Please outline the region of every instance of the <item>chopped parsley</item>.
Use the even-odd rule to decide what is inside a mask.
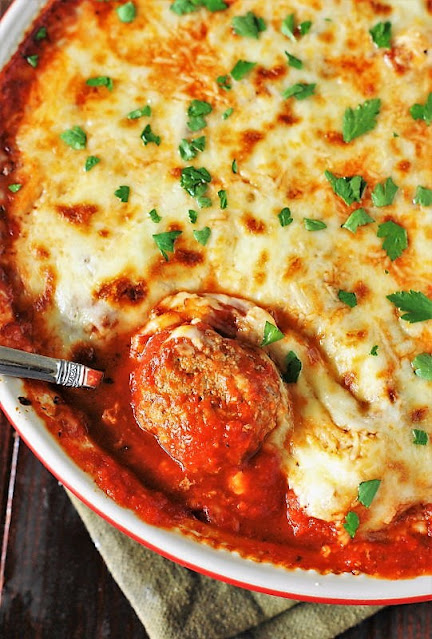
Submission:
[[[295,28],[295,16],[294,14],[290,14],[282,21],[281,32],[286,36],[292,39],[293,40],[295,40],[294,32]]]
[[[350,107],[345,110],[342,130],[344,142],[348,143],[354,139],[374,129],[377,123],[376,118],[380,112],[381,104],[381,100],[378,98],[374,99],[368,100],[361,104],[360,104],[354,109]]]
[[[283,381],[287,383],[295,383],[297,382],[302,368],[302,364],[300,360],[297,356],[294,351],[289,351],[285,359],[285,371],[282,375]]]
[[[412,429],[413,443],[416,445],[423,445],[423,446],[428,444],[429,438],[428,434],[426,431],[419,429]]]
[[[40,41],[47,38],[47,30],[45,26],[41,26],[38,31],[35,33],[34,38],[35,41]]]
[[[129,23],[133,22],[136,17],[136,5],[130,1],[116,8],[116,10],[119,20],[124,23]]]
[[[203,5],[210,11],[213,12],[221,11],[227,9],[228,5],[223,1],[225,0],[202,0]]]
[[[364,208],[359,208],[352,212],[345,222],[341,227],[348,230],[352,233],[356,233],[357,229],[360,227],[374,222],[374,219],[368,214]]]
[[[146,106],[130,111],[127,116],[128,119],[138,119],[144,116],[151,116],[151,108],[148,104]]]
[[[234,159],[231,166],[232,170],[233,173],[236,174],[238,173],[238,168],[237,161],[238,160]]]
[[[219,75],[216,80],[218,85],[223,89],[228,91],[232,89],[232,85],[230,81],[230,76],[228,75]]]
[[[154,143],[158,146],[159,146],[161,142],[161,138],[152,131],[151,126],[149,123],[144,129],[141,134],[141,139],[146,147],[148,143]]]
[[[195,158],[199,152],[201,152],[205,149],[206,141],[205,135],[193,140],[182,139],[182,140],[179,146],[179,152],[182,159],[186,161],[190,160]]]
[[[204,7],[213,12],[220,11],[227,9],[228,5],[222,0],[175,0],[170,7],[171,11],[172,11],[178,15],[183,15],[197,11],[202,7]]]
[[[409,111],[414,120],[424,120],[428,127],[432,121],[432,92],[430,92],[426,101],[425,104],[421,104],[415,103],[409,110]]]
[[[233,107],[230,107],[224,111],[222,115],[222,118],[225,120],[229,118],[232,114],[234,110]]]
[[[423,353],[413,358],[412,365],[414,369],[415,374],[421,378],[432,382],[432,354]]]
[[[305,218],[303,220],[304,226],[307,231],[318,231],[327,228],[327,226],[323,221],[315,219]]]
[[[218,191],[218,194],[220,202],[220,207],[222,210],[227,208],[228,204],[227,195],[226,190],[222,190],[224,189]]]
[[[208,187],[208,183],[211,182],[211,174],[203,167],[198,169],[191,166],[183,169],[182,170],[180,181],[181,186],[193,197],[195,198],[200,208],[205,208],[211,205],[211,200],[205,196]]]
[[[189,105],[187,113],[189,118],[187,122],[187,126],[190,131],[197,131],[205,127],[207,124],[204,116],[208,115],[212,110],[212,106],[207,102],[194,99]]]
[[[396,307],[406,313],[400,318],[411,323],[415,323],[432,319],[432,300],[422,293],[422,292],[411,290],[409,291],[400,291],[386,296]]]
[[[300,59],[286,51],[285,50],[285,54],[287,57],[288,65],[294,68],[298,69],[302,69],[303,67],[303,63]]]
[[[118,198],[119,198],[121,202],[126,203],[128,202],[130,193],[130,187],[125,185],[121,185],[115,192],[114,195]]]
[[[35,68],[38,66],[39,56],[36,54],[28,56],[25,57],[25,58],[29,65]]]
[[[111,78],[107,76],[95,76],[97,77],[92,77],[86,80],[86,84],[89,86],[96,87],[102,86],[106,87],[109,91],[112,91],[114,86],[112,78]]]
[[[203,229],[199,230],[194,230],[193,233],[194,237],[202,246],[206,246],[211,234],[211,229],[208,227],[204,227]]]
[[[427,188],[422,186],[417,186],[416,193],[413,202],[422,206],[432,206],[432,189]]]
[[[162,218],[161,217],[158,213],[156,209],[152,209],[148,214],[152,222],[157,223],[159,223],[160,222]]]
[[[85,171],[87,172],[89,171],[96,165],[101,161],[99,157],[94,156],[90,155],[92,156],[87,157],[85,164]]]
[[[78,126],[75,126],[68,130],[67,130],[60,134],[60,138],[69,146],[75,150],[81,150],[86,148],[87,138],[86,134],[82,128]]]
[[[238,81],[245,77],[256,65],[256,63],[243,60],[238,60],[238,61],[233,68],[230,73],[234,80]]]
[[[264,329],[263,340],[260,346],[266,346],[271,344],[284,338],[284,334],[273,324],[267,321],[266,321]]]
[[[387,21],[385,22],[379,22],[373,27],[369,31],[373,41],[379,48],[391,48],[392,27],[391,22]]]
[[[168,253],[174,253],[174,245],[176,240],[183,232],[174,230],[157,234],[153,234],[152,236],[158,248],[167,262],[169,260]]]
[[[389,258],[393,261],[401,256],[402,252],[408,247],[408,238],[405,228],[390,220],[379,225],[377,235],[380,238],[385,238],[382,246]]]
[[[357,298],[355,293],[342,290],[338,290],[338,299],[345,304],[351,308],[353,308],[358,305],[357,304]]]
[[[198,212],[194,210],[190,209],[188,212],[188,216],[191,223],[194,224],[197,222],[198,216]]]
[[[361,504],[367,508],[369,508],[381,484],[381,480],[377,479],[374,479],[362,482],[358,485],[358,500]]]
[[[292,86],[286,89],[282,93],[282,98],[286,99],[294,97],[298,100],[303,100],[310,96],[314,94],[316,83],[309,84],[305,83],[297,83]]]
[[[397,192],[399,187],[394,183],[391,177],[388,177],[385,181],[376,185],[371,195],[373,202],[375,206],[380,207],[391,205]]]
[[[298,30],[301,36],[303,36],[307,34],[310,30],[312,26],[312,22],[310,21],[302,21],[298,26]]]
[[[374,345],[371,349],[370,354],[372,356],[378,356],[378,345]]]
[[[354,202],[360,202],[366,187],[366,183],[361,176],[337,177],[327,169],[324,174],[326,178],[329,182],[335,194],[342,198],[347,205],[350,205]]]
[[[279,222],[281,226],[281,227],[285,227],[289,225],[293,222],[293,218],[292,218],[290,209],[288,207],[284,207],[279,213],[278,216]]]
[[[256,16],[253,12],[249,11],[246,15],[233,17],[232,22],[232,26],[236,35],[258,39],[260,33],[266,30],[266,25],[264,20],[260,17]]]
[[[352,538],[354,538],[360,523],[358,515],[354,511],[349,511],[346,516],[343,526],[350,536]]]
[[[17,193],[22,187],[22,184],[18,183],[15,183],[8,185],[8,189],[13,193]]]

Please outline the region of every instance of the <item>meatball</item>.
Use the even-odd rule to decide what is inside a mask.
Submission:
[[[278,423],[280,411],[285,407],[282,398],[283,387],[277,370],[271,359],[259,348],[222,336],[205,323],[199,321],[156,332],[144,345],[136,360],[136,366],[131,376],[132,403],[136,419],[141,428],[154,434],[163,448],[187,471],[217,473],[223,466],[239,464],[257,452],[265,437]]]

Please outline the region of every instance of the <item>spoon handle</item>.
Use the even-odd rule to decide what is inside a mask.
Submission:
[[[11,348],[0,346],[0,374],[16,377],[35,379],[65,386],[77,388],[89,388],[93,389],[97,387],[103,378],[103,373],[81,364],[61,359],[52,358]]]

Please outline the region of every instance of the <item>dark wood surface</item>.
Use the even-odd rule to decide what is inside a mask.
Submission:
[[[147,634],[122,593],[111,577],[63,489],[20,440],[6,420],[1,415],[0,423],[0,637],[6,639],[126,639],[147,639]],[[340,639],[432,639],[432,602],[388,607],[362,624],[340,635]],[[12,1],[0,0],[0,16]]]

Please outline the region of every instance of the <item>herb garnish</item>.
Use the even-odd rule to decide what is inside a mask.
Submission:
[[[85,164],[85,171],[87,172],[89,171],[96,165],[102,161],[97,157],[92,155],[88,157],[87,158]]]
[[[379,22],[373,27],[369,31],[373,41],[379,48],[391,48],[391,39],[392,35],[391,31],[392,27],[391,22],[388,21],[384,22]]]
[[[420,205],[425,206],[432,206],[432,189],[427,188],[422,186],[417,186],[416,193],[413,202]]]
[[[428,127],[432,121],[432,92],[430,92],[426,101],[424,105],[417,103],[415,104],[408,110],[415,121],[421,119],[425,121]]]
[[[238,61],[233,68],[230,73],[234,80],[238,81],[245,77],[256,65],[256,63],[243,60],[238,60]]]
[[[183,15],[197,11],[202,7],[204,7],[213,12],[220,11],[227,9],[228,5],[222,0],[175,0],[171,6],[170,5],[170,10],[179,15]]]
[[[421,378],[432,382],[432,354],[423,353],[413,358],[412,365],[414,369],[415,374]]]
[[[345,517],[345,521],[343,525],[346,531],[347,531],[351,538],[354,538],[360,523],[358,515],[354,511],[349,511]]]
[[[338,299],[345,304],[351,308],[353,308],[358,305],[357,304],[357,298],[355,293],[342,290],[338,290]]]
[[[228,91],[232,89],[232,84],[231,84],[229,75],[219,75],[216,80],[218,85],[223,89]]]
[[[384,181],[386,182],[378,183],[375,187],[371,195],[373,202],[375,206],[380,207],[387,206],[392,204],[397,191],[399,187],[394,183],[391,177],[389,177]]]
[[[206,141],[205,135],[193,140],[182,139],[182,140],[179,146],[179,152],[182,159],[186,161],[189,160],[194,159],[201,150],[201,152],[205,149]]]
[[[368,214],[364,208],[360,208],[353,211],[346,221],[341,227],[348,230],[352,233],[356,233],[357,229],[360,227],[374,222],[374,219]]]
[[[121,185],[115,192],[114,195],[122,201],[120,202],[126,203],[128,202],[130,193],[130,187],[125,185]]]
[[[399,257],[408,246],[408,239],[406,229],[393,221],[390,220],[379,225],[377,235],[380,238],[385,238],[382,246],[389,258],[393,261]]]
[[[370,354],[372,356],[378,356],[378,345],[374,345],[371,349]]]
[[[285,54],[287,57],[288,65],[294,68],[298,69],[302,69],[303,67],[303,63],[300,59],[286,51],[285,50]]]
[[[381,100],[378,98],[374,99],[368,100],[361,104],[360,104],[354,109],[350,107],[345,110],[342,130],[344,142],[349,143],[354,139],[374,129],[377,123],[376,118],[380,111],[381,105]]]
[[[170,231],[157,234],[153,234],[152,236],[156,244],[163,256],[166,261],[170,260],[169,259],[167,252],[174,253],[174,245],[176,240],[182,233],[182,231]]]
[[[116,8],[116,10],[119,20],[124,23],[129,23],[133,22],[136,16],[136,8],[133,2],[130,1]]]
[[[182,169],[180,184],[191,196],[195,198],[200,208],[205,208],[211,205],[211,200],[205,196],[208,187],[208,183],[211,182],[211,174],[203,167],[198,169],[192,166]]]
[[[191,223],[194,224],[197,222],[198,216],[198,212],[194,210],[190,209],[188,212],[188,216]]]
[[[341,177],[337,177],[327,169],[324,174],[326,178],[329,182],[335,194],[342,198],[347,205],[350,205],[354,202],[360,202],[367,184],[366,183],[361,176]]]
[[[303,220],[304,226],[307,231],[318,231],[327,228],[327,226],[323,221],[315,219],[305,218]]]
[[[47,38],[47,30],[45,26],[41,26],[38,31],[35,33],[34,38],[35,41],[40,41],[46,38]]]
[[[284,334],[273,324],[267,321],[266,321],[264,329],[263,342],[262,340],[261,346],[266,346],[271,344],[284,338]]]
[[[60,134],[60,138],[69,146],[75,150],[81,150],[86,148],[87,138],[86,134],[82,128],[78,126],[75,126],[68,130],[67,130]]]
[[[8,185],[8,189],[13,193],[17,193],[22,187],[22,184],[18,183],[15,183]]]
[[[230,107],[224,111],[222,115],[222,118],[225,120],[229,118],[232,114],[234,110],[232,107]]]
[[[238,160],[234,159],[231,166],[232,170],[233,173],[236,174],[238,173],[238,168],[237,161]]]
[[[199,230],[194,230],[193,233],[194,237],[202,246],[206,246],[211,234],[211,229],[208,227],[204,227],[203,229]]]
[[[305,83],[297,83],[292,86],[286,89],[282,92],[282,96],[285,100],[291,97],[294,97],[298,100],[303,100],[310,96],[314,94],[316,83],[309,84]]]
[[[107,76],[95,76],[97,77],[92,77],[86,80],[86,84],[89,86],[96,87],[102,86],[106,87],[110,91],[112,91],[114,86],[112,78],[111,78]]]
[[[218,195],[220,200],[220,207],[222,210],[226,209],[228,205],[227,196],[226,190],[222,190],[224,189],[218,191]]]
[[[290,14],[282,21],[281,32],[285,35],[295,41],[295,32],[296,28],[295,19],[295,14]],[[297,27],[298,33],[302,36],[306,35],[310,30],[312,25],[312,21],[302,21]]]
[[[422,292],[412,290],[408,291],[401,291],[385,296],[399,309],[406,313],[400,317],[402,319],[411,323],[415,323],[432,319],[432,300],[422,293]]]
[[[292,219],[290,208],[286,207],[279,212],[278,217],[281,227],[284,227],[290,225],[293,221],[293,217]]]
[[[367,508],[369,508],[381,484],[381,480],[377,479],[374,479],[362,482],[358,485],[358,500],[361,504]]]
[[[148,105],[145,106],[140,108],[135,109],[128,113],[127,118],[130,119],[138,119],[144,116],[150,116],[151,114],[151,107]]]
[[[428,434],[426,431],[419,429],[412,429],[413,443],[416,445],[427,445],[429,438]]]
[[[151,126],[149,123],[144,129],[141,134],[141,139],[146,147],[148,143],[154,143],[158,146],[159,146],[161,142],[161,138],[152,131]]]
[[[152,209],[148,214],[152,222],[157,223],[159,223],[160,222],[162,218],[161,217],[158,213],[156,209]]]
[[[36,68],[38,65],[39,56],[36,54],[28,56],[25,58],[29,65],[33,67],[34,68]]]
[[[260,32],[266,31],[266,25],[264,20],[260,17],[256,16],[253,12],[249,11],[245,16],[237,16],[232,19],[232,25],[235,33],[240,36],[258,39]]]
[[[285,371],[282,375],[283,381],[287,383],[295,383],[297,382],[302,368],[302,364],[300,360],[297,356],[294,351],[289,351],[285,359]]]
[[[194,99],[190,104],[187,111],[189,118],[187,122],[187,126],[190,131],[197,131],[205,127],[207,124],[204,116],[208,115],[212,110],[212,106],[207,102]]]

